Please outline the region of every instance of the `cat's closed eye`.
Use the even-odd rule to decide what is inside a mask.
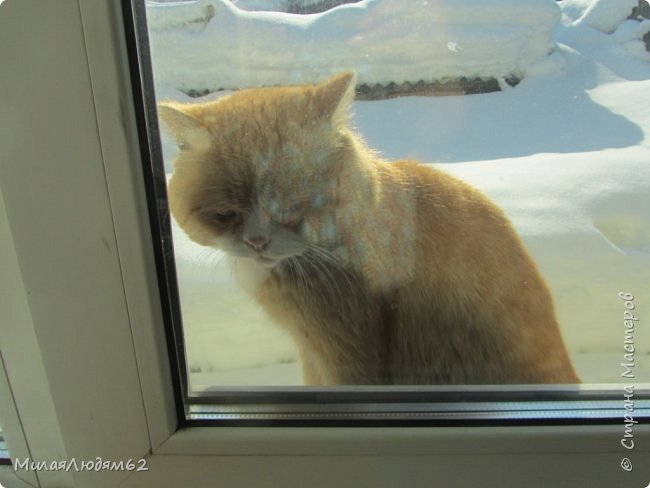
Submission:
[[[241,216],[238,212],[232,211],[223,211],[211,213],[207,216],[207,220],[213,223],[221,226],[226,225],[230,225],[238,223],[240,220]]]
[[[297,229],[302,222],[306,208],[304,204],[294,204],[288,208],[285,212],[283,217],[282,224],[290,229]]]
[[[293,220],[290,220],[283,223],[284,227],[285,227],[289,230],[294,231],[298,231],[302,223],[302,219],[297,219]]]

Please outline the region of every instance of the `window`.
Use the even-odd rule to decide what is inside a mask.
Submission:
[[[2,430],[0,426],[0,462],[4,462],[9,460],[9,454],[5,444],[3,435],[2,434]]]
[[[172,297],[170,313],[180,377],[179,385],[192,421],[241,422],[377,419],[475,422],[618,419],[622,387],[636,387],[636,401],[645,406],[647,381],[633,372],[648,371],[645,332],[640,327],[623,329],[623,313],[639,318],[644,312],[643,298],[650,267],[645,255],[647,209],[625,203],[646,194],[642,180],[632,189],[627,182],[643,171],[643,131],[650,123],[622,104],[646,68],[629,68],[632,80],[604,87],[580,63],[610,66],[601,54],[574,54],[586,50],[585,40],[596,30],[602,38],[604,52],[617,52],[632,66],[648,55],[640,51],[643,21],[614,15],[604,27],[591,13],[565,4],[534,2],[515,8],[508,1],[475,8],[471,22],[463,15],[463,3],[452,7],[384,2],[279,2],[261,6],[254,2],[147,2],[135,5],[143,50],[141,66],[147,96],[149,121],[154,154],[150,192],[155,193],[154,228],[160,228],[164,251],[164,295]],[[161,132],[163,167],[158,149],[154,102],[201,103],[242,88],[316,82],[346,67],[357,71],[354,125],[371,146],[392,160],[410,156],[429,162],[479,188],[505,210],[550,286],[562,333],[583,385],[487,386],[301,387],[300,360],[294,344],[236,284],[222,251],[194,243],[169,214],[167,204],[160,205],[178,153],[173,132],[163,124]],[[297,15],[298,4],[310,10],[308,18]],[[612,173],[611,158],[619,158],[619,171]],[[484,16],[480,30],[470,23]]]

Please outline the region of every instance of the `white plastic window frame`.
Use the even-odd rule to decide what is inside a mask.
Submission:
[[[452,428],[424,428],[194,427],[178,428],[142,180],[140,154],[119,2],[90,0],[7,0],[0,8],[0,260],[0,415],[11,456],[48,462],[122,461],[124,469],[15,471],[9,466],[0,466],[0,483],[7,487],[39,486],[44,487],[309,486],[475,486],[477,478],[483,486],[646,486],[650,478],[650,430],[649,425],[635,425],[636,449],[627,452],[619,443],[624,430],[622,410],[620,425]],[[630,473],[619,468],[622,457],[629,457],[635,467]],[[129,459],[139,468],[144,458],[147,471],[127,471]]]

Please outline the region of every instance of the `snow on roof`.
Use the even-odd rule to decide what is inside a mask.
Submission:
[[[337,72],[353,68],[357,72],[359,84],[398,83],[460,78],[490,78],[523,77],[529,69],[548,55],[552,48],[551,34],[560,18],[560,9],[553,0],[387,0],[368,0],[342,5],[321,13],[305,15],[265,11],[245,11],[226,0],[200,0],[195,2],[147,3],[151,48],[157,82],[186,90],[214,90],[278,84],[315,82]]]

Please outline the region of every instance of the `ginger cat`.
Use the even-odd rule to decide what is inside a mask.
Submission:
[[[347,72],[315,85],[277,87],[243,90],[214,101],[194,104],[159,103],[159,114],[176,137],[180,150],[168,188],[170,209],[181,227],[197,243],[223,250],[232,258],[237,278],[269,315],[290,333],[299,349],[305,383],[316,385],[361,384],[448,384],[579,383],[560,335],[549,290],[517,234],[501,210],[473,187],[436,169],[410,161],[384,162],[348,126],[349,110],[354,94],[354,74]]]

